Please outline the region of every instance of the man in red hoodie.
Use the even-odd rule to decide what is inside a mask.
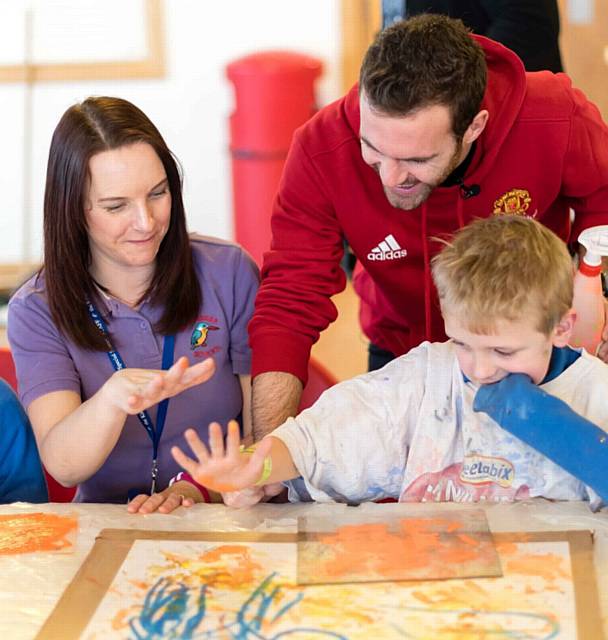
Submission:
[[[608,129],[595,108],[565,75],[546,72],[526,73],[519,58],[503,46],[482,36],[471,36],[460,22],[441,15],[422,15],[397,23],[380,33],[365,55],[358,84],[340,100],[324,108],[295,133],[272,215],[273,241],[264,261],[261,286],[249,330],[253,356],[254,429],[257,439],[296,413],[312,344],[338,313],[330,298],[345,287],[345,276],[340,266],[345,238],[358,260],[353,284],[361,300],[360,321],[370,343],[370,367],[375,368],[426,340],[446,340],[428,264],[446,238],[473,218],[508,213],[534,217],[572,244],[584,228],[608,223]]]

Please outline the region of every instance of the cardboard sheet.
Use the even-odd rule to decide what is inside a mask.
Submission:
[[[412,515],[389,518],[380,516],[374,520],[370,519],[361,524],[359,514],[341,518],[303,517],[298,520],[299,535],[297,577],[298,584],[320,584],[412,580],[429,580],[477,577],[502,577],[500,560],[483,510],[469,510],[464,514],[439,512],[416,516]]]
[[[494,534],[494,539],[504,572],[503,578],[480,578],[455,580],[300,586],[296,583],[297,535],[276,533],[205,533],[121,530],[103,530],[88,557],[37,636],[40,640],[84,638],[88,640],[117,637],[187,637],[260,639],[278,637],[360,639],[373,637],[394,638],[476,639],[489,633],[535,640],[562,637],[571,640],[594,640],[602,638],[592,556],[592,537],[588,531]]]

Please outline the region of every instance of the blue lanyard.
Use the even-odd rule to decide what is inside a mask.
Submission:
[[[156,429],[154,426],[148,412],[144,410],[137,415],[140,422],[145,429],[152,442],[153,449],[151,494],[155,493],[158,474],[158,450],[165,422],[169,402],[169,398],[166,398],[158,404]],[[123,370],[126,366],[122,358],[111,342],[108,329],[101,315],[93,304],[86,300],[87,309],[92,320],[102,335],[106,344],[108,357],[115,371]],[[162,369],[167,370],[172,366],[174,358],[175,335],[166,335],[163,341]]]

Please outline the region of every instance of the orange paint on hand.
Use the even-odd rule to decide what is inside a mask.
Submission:
[[[195,477],[195,479],[198,483],[211,490],[220,493],[232,492],[239,491],[240,488],[230,484],[219,483],[214,480],[212,476],[207,476],[203,475]]]
[[[56,551],[72,546],[72,542],[68,538],[68,534],[77,530],[78,523],[76,517],[64,516],[47,513],[4,515],[0,516],[0,555],[13,555],[43,551]]]

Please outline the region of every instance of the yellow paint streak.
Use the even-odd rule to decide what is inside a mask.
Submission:
[[[377,613],[373,607],[368,609],[360,602],[361,589],[341,588],[337,584],[330,587],[298,587],[297,591],[304,590],[305,597],[298,606],[298,618],[315,621],[343,619],[365,627],[377,622]],[[296,594],[290,594],[291,597]]]
[[[259,578],[263,569],[262,565],[253,560],[254,550],[244,545],[238,545],[224,544],[204,552],[199,556],[194,558],[171,553],[164,554],[170,565],[171,570],[176,572],[175,577],[191,586],[204,582],[211,589],[231,589],[242,591],[249,589]],[[168,567],[164,565],[159,567],[152,567],[150,571],[152,576],[164,575]]]

